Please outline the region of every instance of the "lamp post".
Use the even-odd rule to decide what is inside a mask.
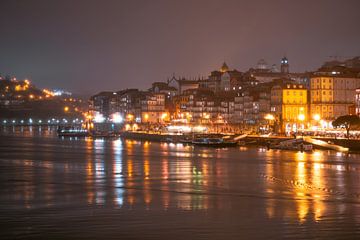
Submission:
[[[274,130],[273,128],[272,130],[272,123],[275,119],[274,115],[270,114],[266,114],[268,115],[265,115],[264,119],[267,120],[268,125],[268,129],[271,130],[272,133]]]
[[[299,122],[300,120],[300,124],[304,122],[303,121],[305,120],[305,115],[303,114],[299,114],[298,117]],[[299,131],[299,127],[297,125],[296,127],[296,131],[298,132]]]

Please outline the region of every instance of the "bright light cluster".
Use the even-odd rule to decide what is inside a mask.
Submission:
[[[112,115],[111,119],[113,123],[121,123],[123,122],[123,118],[120,114],[120,113],[117,112],[117,113],[112,114]]]
[[[94,116],[94,122],[97,123],[101,123],[105,121],[105,117],[101,114],[97,112],[96,112]]]

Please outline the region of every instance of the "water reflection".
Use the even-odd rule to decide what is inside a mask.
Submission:
[[[359,175],[359,170],[354,168],[346,168],[341,154],[324,151],[316,151],[312,153],[303,153],[299,152],[294,154],[294,161],[290,160],[284,155],[279,156],[280,160],[286,163],[279,165],[271,163],[267,163],[265,177],[267,198],[266,211],[269,218],[279,217],[284,218],[294,219],[294,213],[292,204],[285,204],[276,198],[281,196],[287,199],[293,199],[296,206],[297,220],[302,223],[306,221],[321,221],[325,217],[331,213],[343,214],[346,209],[346,202],[350,201],[359,203],[359,197],[354,195],[359,192],[359,188],[354,189],[351,185],[354,180],[353,176]]]
[[[105,185],[106,178],[105,163],[104,157],[105,149],[105,140],[103,139],[95,139],[93,142],[94,148],[93,148],[95,159],[94,157],[95,169],[95,200],[96,204],[104,205],[105,201],[106,194]]]
[[[116,141],[113,141],[114,159],[113,172],[114,191],[115,189],[114,196],[114,203],[120,208],[123,204],[124,184],[124,183],[122,167],[123,162],[122,159],[122,144],[121,140],[114,140]]]
[[[0,166],[8,171],[1,175],[1,179],[9,184],[2,184],[1,199],[8,199],[7,204],[18,207],[29,208],[57,206],[64,204],[82,204],[99,207],[107,206],[117,209],[170,210],[203,211],[218,210],[222,212],[243,211],[253,202],[257,204],[255,211],[269,219],[278,219],[303,223],[325,221],[329,216],[340,215],[353,211],[359,212],[355,205],[360,203],[358,181],[360,174],[360,166],[355,155],[347,155],[326,151],[315,151],[311,153],[291,152],[251,148],[211,149],[174,144],[145,142],[129,140],[79,139],[37,138],[31,137],[26,139],[10,138],[7,143],[0,143]],[[18,134],[28,135],[30,130],[19,128]],[[43,128],[41,134],[52,135],[48,129]]]

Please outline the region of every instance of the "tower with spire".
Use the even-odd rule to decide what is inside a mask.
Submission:
[[[281,73],[289,73],[289,63],[287,58],[285,57],[284,56],[281,60]]]

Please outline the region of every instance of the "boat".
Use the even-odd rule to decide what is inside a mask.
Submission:
[[[194,145],[198,146],[215,147],[228,147],[237,146],[237,142],[235,141],[226,141],[222,138],[197,138],[190,142]]]
[[[90,132],[90,136],[93,138],[110,138],[117,137],[117,134],[113,132],[101,131],[92,131],[94,132]]]
[[[78,128],[67,127],[63,128],[59,128],[57,129],[57,133],[59,137],[85,137],[89,135],[89,133],[86,129]]]
[[[191,145],[193,141],[193,137],[191,137],[187,136],[187,137],[182,138],[178,141],[184,145]]]
[[[270,145],[269,148],[276,149],[286,150],[305,151],[312,151],[313,149],[313,145],[311,144],[307,144],[303,139],[299,138],[300,139],[294,139],[283,141],[277,144]]]

